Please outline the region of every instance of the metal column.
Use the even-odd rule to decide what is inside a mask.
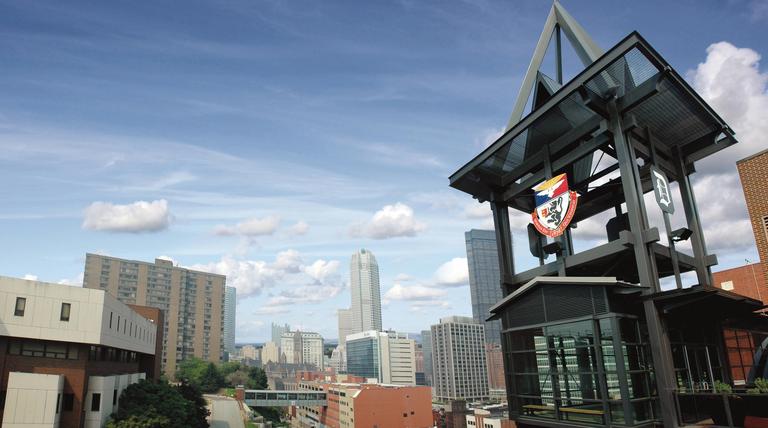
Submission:
[[[613,140],[621,175],[621,182],[626,203],[630,229],[635,241],[633,246],[640,284],[647,287],[648,294],[658,291],[660,287],[658,278],[653,275],[653,266],[644,237],[644,229],[647,222],[643,215],[641,202],[642,194],[638,194],[639,183],[636,183],[637,171],[637,163],[631,152],[628,142],[623,133],[623,124],[616,105],[616,99],[607,102],[608,111],[610,115],[609,128],[613,136]],[[675,428],[679,426],[674,398],[674,369],[669,341],[659,312],[652,299],[646,299],[643,303],[649,336],[661,411],[661,419],[664,426]]]

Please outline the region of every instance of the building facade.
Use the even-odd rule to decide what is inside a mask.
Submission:
[[[224,324],[224,350],[229,354],[235,354],[235,341],[236,319],[236,307],[237,299],[235,287],[225,286]]]
[[[368,427],[393,428],[432,428],[431,393],[429,387],[421,386],[384,385],[355,383],[352,379],[342,383],[315,381],[298,383],[298,391],[325,391],[327,398],[327,407],[295,407],[292,426],[304,428],[315,427],[340,428]]]
[[[456,316],[440,318],[440,323],[431,326],[432,360],[434,377],[433,382],[435,397],[442,400],[483,400],[489,397],[488,377],[484,339],[484,326],[474,322],[473,318]]]
[[[498,263],[498,253],[494,230],[481,230],[473,229],[465,233],[465,238],[473,319],[485,326],[485,339],[487,343],[501,344],[501,324],[499,320],[487,321],[490,316],[489,309],[503,297],[500,279],[500,271]]]
[[[322,371],[324,368],[324,357],[323,346],[324,342],[322,337],[319,333],[311,332],[295,331],[282,334],[280,350],[284,361],[289,364],[310,364]]]
[[[283,334],[290,332],[290,327],[287,323],[283,325],[276,324],[271,322],[271,332],[272,342],[279,345],[281,342]]]
[[[369,250],[361,249],[352,255],[350,266],[350,280],[352,324],[351,333],[357,333],[371,330],[382,331],[382,325],[381,302],[378,265],[375,256]]]
[[[351,309],[338,309],[337,313],[338,323],[338,346],[344,346],[345,342],[347,336],[354,333],[353,328],[353,318]]]
[[[280,363],[280,350],[279,346],[275,343],[270,341],[265,343],[261,350],[261,360],[262,364],[266,364],[270,362],[276,363]]]
[[[425,383],[428,387],[433,385],[433,376],[432,353],[431,330],[422,330],[421,332],[422,350],[424,362],[424,369]]]
[[[744,266],[713,272],[713,285],[727,291],[731,291],[763,302],[768,304],[768,292],[763,274],[763,268],[761,263],[751,263]]]
[[[169,260],[157,259],[152,263],[128,260],[88,253],[86,257],[83,287],[106,291],[124,303],[160,308],[164,314],[162,368],[168,377],[173,379],[178,362],[194,356],[214,363],[222,360],[224,348],[225,276],[177,267]]]
[[[768,290],[764,287],[768,287],[768,189],[765,184],[768,176],[768,150],[764,150],[737,162],[737,167],[742,185],[749,217],[753,230],[755,240],[762,267],[763,279],[760,290],[762,295],[768,295]]]
[[[358,376],[368,379],[375,379],[378,383],[398,385],[416,385],[416,379],[415,340],[409,339],[406,333],[368,331],[349,335],[346,346],[347,374]]]
[[[156,360],[162,338],[162,313],[154,308],[144,308],[151,318],[147,318],[103,291],[0,276],[0,393],[4,399],[0,419],[3,427],[101,427],[117,408],[119,395],[127,386],[142,379],[159,377]]]

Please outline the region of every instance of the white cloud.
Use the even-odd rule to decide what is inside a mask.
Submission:
[[[290,312],[288,308],[276,306],[265,306],[255,310],[253,313],[255,315],[268,315],[285,314]]]
[[[124,205],[119,205],[106,202],[94,202],[85,209],[82,227],[88,230],[135,233],[160,231],[168,228],[171,221],[171,216],[166,199],[161,199],[150,202],[140,201]]]
[[[490,128],[482,131],[481,135],[475,139],[475,146],[484,149],[488,147],[504,134],[505,130],[504,128]]]
[[[459,258],[457,257],[441,265],[436,271],[434,275],[434,280],[436,285],[449,286],[461,286],[468,285],[468,266],[466,258]]]
[[[352,236],[357,237],[365,237],[373,239],[385,239],[397,237],[411,237],[415,236],[420,232],[426,229],[426,225],[420,222],[415,219],[413,209],[406,205],[399,202],[393,205],[387,205],[375,213],[371,219],[365,224],[353,226],[350,231]]]
[[[286,287],[291,290],[308,290],[312,287],[322,290],[309,293],[314,294],[328,295],[330,290],[323,287],[331,287],[336,288],[340,291],[344,288],[338,274],[339,262],[335,260],[329,261],[318,259],[308,265],[304,263],[302,255],[298,251],[290,249],[276,254],[274,262],[269,262],[261,260],[247,260],[226,256],[219,261],[206,264],[198,264],[189,267],[193,269],[227,275],[227,285],[236,287],[238,296],[245,297],[259,295],[264,291]]]
[[[404,273],[399,273],[401,274],[396,275],[394,279],[395,282],[407,282],[412,280],[413,278],[412,276]]]
[[[220,225],[214,228],[214,233],[221,236],[228,236],[241,235],[247,237],[253,237],[271,235],[277,230],[281,220],[279,216],[272,215],[261,218],[253,217],[245,220],[235,225],[230,226],[224,225]]]
[[[267,301],[267,306],[286,306],[304,303],[314,303],[321,302],[336,296],[344,289],[339,285],[324,285],[322,286],[302,286],[281,291],[275,296],[271,298]]]
[[[303,221],[299,221],[293,225],[289,228],[289,233],[296,236],[305,235],[309,230],[309,224]]]
[[[336,275],[340,266],[340,262],[336,260],[327,261],[325,260],[319,259],[309,265],[303,267],[303,271],[317,282],[322,283],[332,276]]]
[[[385,293],[383,297],[383,301],[421,301],[434,300],[446,296],[447,294],[446,290],[419,285],[403,286],[402,284],[396,283],[389,289]]]
[[[38,277],[37,275],[29,274],[25,274],[23,277],[24,280],[37,281],[38,281]]]
[[[62,279],[57,282],[58,284],[74,286],[81,286],[83,285],[84,277],[84,272],[81,272],[73,278],[66,278]]]

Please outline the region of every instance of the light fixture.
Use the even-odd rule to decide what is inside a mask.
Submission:
[[[560,254],[562,251],[562,247],[560,243],[558,242],[554,242],[544,246],[542,248],[546,254]]]
[[[675,230],[670,233],[670,237],[673,242],[679,242],[688,240],[692,235],[693,231],[687,228],[683,227]]]

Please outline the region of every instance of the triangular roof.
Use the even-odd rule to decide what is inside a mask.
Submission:
[[[507,131],[521,120],[526,104],[532,93],[536,82],[540,68],[553,35],[560,30],[564,32],[573,48],[585,67],[591,64],[605,52],[595,43],[586,31],[564,8],[559,2],[555,0],[550,11],[538,41],[526,73],[507,126]]]

